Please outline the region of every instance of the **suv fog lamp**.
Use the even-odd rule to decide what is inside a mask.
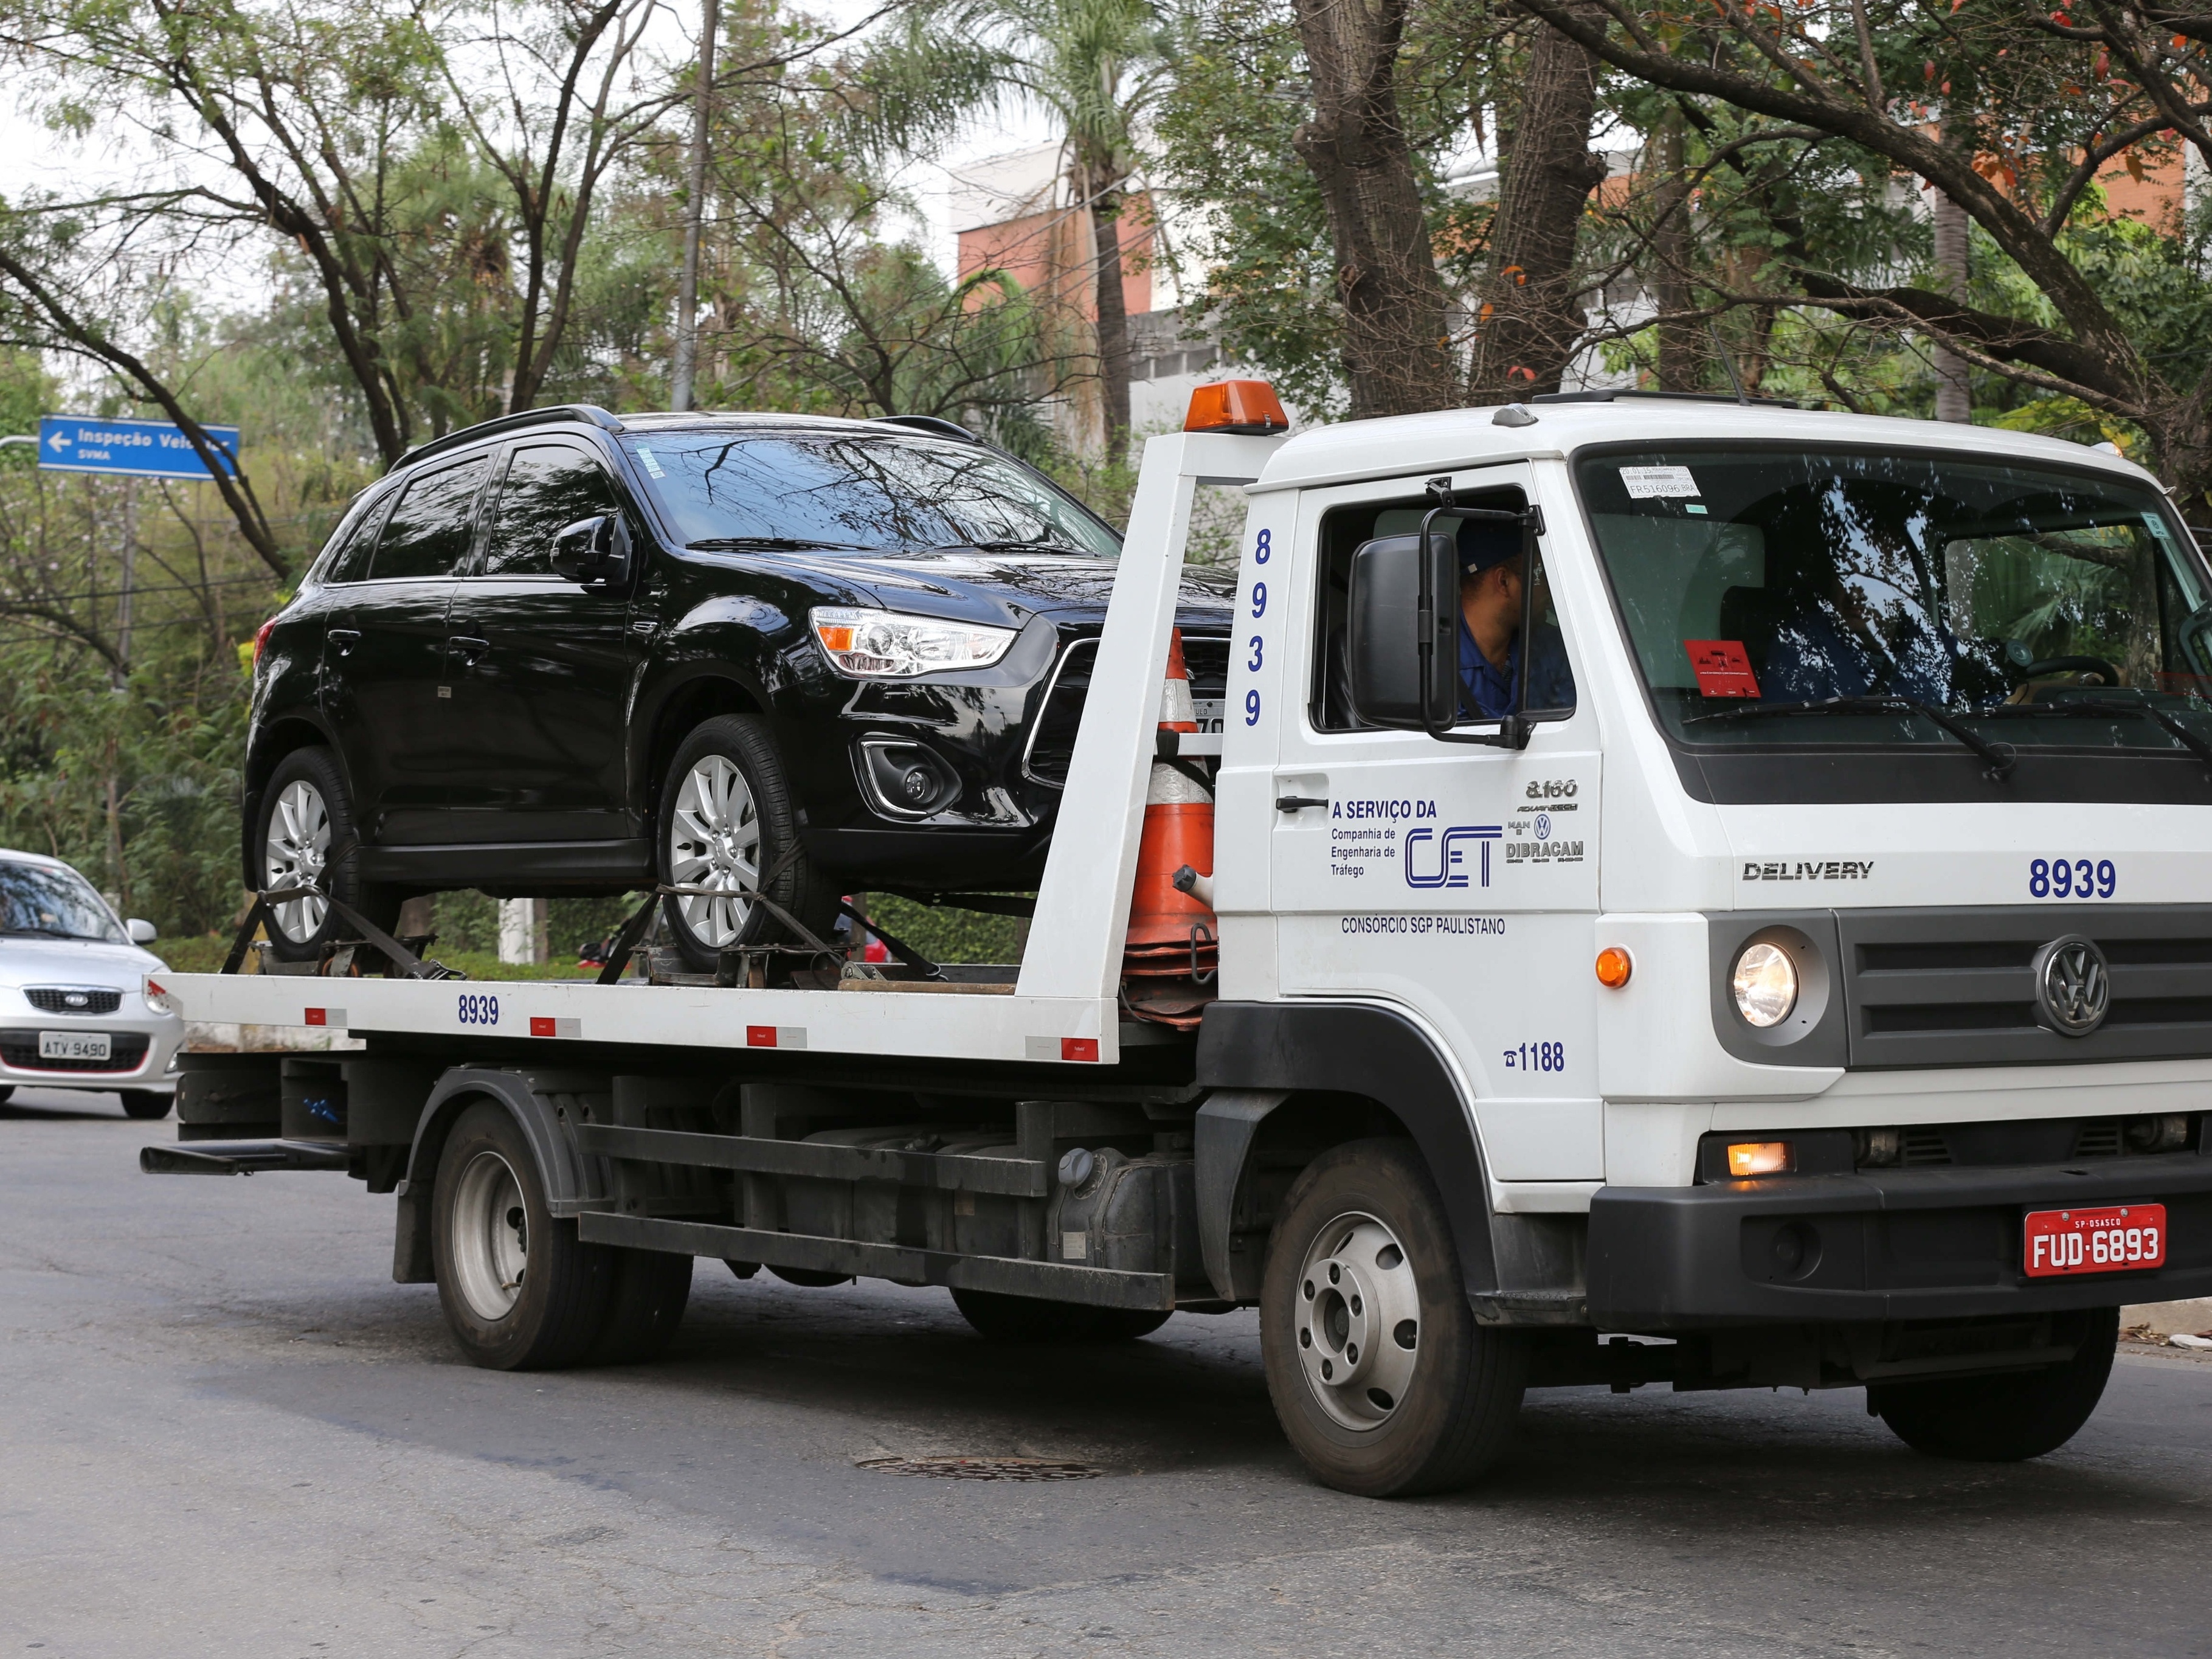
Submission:
[[[1761,1029],[1771,1028],[1787,1018],[1796,1006],[1799,993],[1799,973],[1787,952],[1772,943],[1762,941],[1749,945],[1737,957],[1730,980],[1735,1008],[1749,1024]]]
[[[853,678],[875,679],[911,678],[928,673],[988,667],[1006,654],[1016,636],[1016,630],[869,609],[827,606],[812,608],[809,617],[815,635],[835,668]]]
[[[1795,1166],[1793,1146],[1786,1141],[1730,1144],[1725,1148],[1729,1171],[1733,1179],[1791,1172]]]

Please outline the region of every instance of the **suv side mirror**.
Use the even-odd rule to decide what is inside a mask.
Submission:
[[[128,939],[134,944],[143,945],[152,942],[159,936],[155,924],[142,919],[132,918],[125,922]]]
[[[1372,539],[1356,549],[1350,568],[1346,624],[1351,702],[1359,719],[1377,726],[1431,730],[1451,726],[1458,713],[1456,604],[1459,588],[1455,525],[1422,535],[1412,534]],[[1425,556],[1429,567],[1425,583],[1421,568]]]
[[[566,579],[589,586],[617,586],[628,580],[631,564],[631,543],[623,516],[617,512],[580,520],[560,531],[555,538],[550,562],[554,573]]]

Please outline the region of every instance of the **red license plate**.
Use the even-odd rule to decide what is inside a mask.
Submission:
[[[2163,1266],[2166,1259],[2166,1212],[2163,1204],[2144,1204],[2028,1212],[2024,1220],[2023,1267],[2028,1278],[2075,1276],[2148,1269]]]

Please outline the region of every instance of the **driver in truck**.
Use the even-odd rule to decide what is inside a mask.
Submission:
[[[1498,719],[1519,712],[1521,635],[1529,558],[1518,527],[1476,520],[1462,521],[1457,535],[1461,570],[1458,666],[1467,718]],[[1532,708],[1572,707],[1571,682],[1558,629],[1540,620],[1534,632],[1536,653],[1528,668]]]

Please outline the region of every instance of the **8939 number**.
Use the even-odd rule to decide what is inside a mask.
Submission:
[[[496,1026],[499,1022],[499,1003],[496,995],[477,994],[460,994],[458,999],[457,1012],[459,1022],[465,1024]]]
[[[2112,898],[2117,889],[2117,870],[2112,859],[2063,858],[2032,860],[2028,868],[2028,890],[2033,897]]]

